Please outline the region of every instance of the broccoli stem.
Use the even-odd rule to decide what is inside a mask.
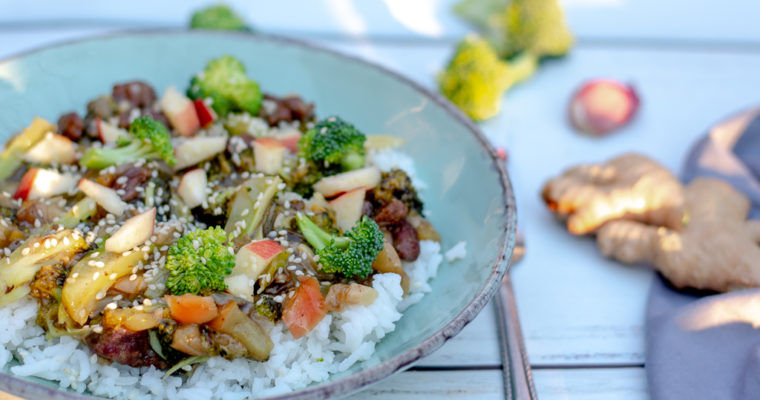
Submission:
[[[508,61],[509,71],[509,76],[511,80],[510,86],[526,80],[534,74],[538,66],[538,57],[531,52],[526,51]]]
[[[89,197],[85,197],[85,198],[76,203],[67,213],[59,217],[55,222],[62,225],[66,228],[69,229],[76,227],[80,223],[88,219],[95,213],[97,206],[96,201]]]
[[[126,162],[133,161],[143,157],[148,151],[147,146],[138,141],[134,141],[125,147],[113,148],[92,148],[85,153],[80,160],[80,165],[84,166],[90,169],[100,170],[108,167],[112,165],[122,164]]]
[[[318,226],[308,217],[303,214],[298,213],[296,217],[298,227],[303,234],[308,243],[318,250],[320,250],[331,244],[338,248],[345,248],[350,243],[350,239],[345,237],[337,237],[326,232]]]
[[[347,153],[341,160],[341,164],[345,170],[353,170],[363,168],[365,164],[365,157],[360,154],[356,153]]]

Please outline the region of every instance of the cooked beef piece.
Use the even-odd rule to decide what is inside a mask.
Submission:
[[[388,226],[397,224],[407,216],[409,210],[405,204],[401,200],[393,199],[392,201],[386,204],[377,210],[373,219],[381,226]]]
[[[131,201],[137,198],[139,194],[137,190],[138,187],[142,187],[151,178],[151,172],[145,165],[138,167],[133,164],[125,164],[118,168],[111,186],[115,190],[124,190],[124,193],[120,195],[122,199],[127,202]]]
[[[374,209],[373,204],[369,201],[365,200],[363,203],[362,208],[362,216],[372,216]]]
[[[35,221],[39,220],[39,223],[44,225],[51,222],[66,211],[57,205],[55,201],[48,201],[40,199],[41,200],[27,200],[23,202],[21,207],[16,213],[18,223],[26,223],[33,226],[35,225]]]
[[[164,369],[168,368],[168,364],[159,355],[154,352],[150,346],[148,332],[146,331],[135,332],[122,328],[104,330],[101,334],[93,333],[89,335],[84,339],[91,351],[104,358],[126,365],[133,367],[141,367],[154,366],[159,369]]]
[[[415,228],[406,220],[403,220],[392,228],[393,245],[401,259],[407,261],[413,261],[418,258],[420,251],[419,239]]]
[[[298,96],[293,95],[280,98],[271,95],[265,94],[264,98],[275,103],[276,107],[272,110],[266,110],[262,107],[261,115],[268,123],[271,126],[276,126],[281,122],[305,121],[312,117],[314,108],[313,103],[306,103]]]
[[[112,92],[112,98],[117,103],[124,101],[126,101],[134,107],[143,109],[152,106],[156,100],[156,95],[153,88],[147,83],[140,81],[131,81],[120,84],[114,85]]]
[[[65,136],[73,141],[78,141],[82,136],[85,126],[84,122],[76,112],[72,112],[62,115],[58,120],[58,130],[61,135]]]

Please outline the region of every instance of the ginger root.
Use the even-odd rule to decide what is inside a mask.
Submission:
[[[721,292],[736,288],[760,287],[760,221],[747,220],[750,204],[746,197],[724,182],[716,179],[696,179],[684,188],[664,167],[641,155],[627,154],[604,164],[576,167],[549,181],[544,188],[543,197],[550,209],[560,217],[567,220],[568,230],[575,234],[595,233],[598,247],[602,254],[625,263],[645,262],[651,264],[677,288],[687,287]]]

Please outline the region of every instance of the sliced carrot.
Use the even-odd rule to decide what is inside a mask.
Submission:
[[[282,319],[295,339],[302,337],[310,331],[323,319],[326,314],[327,310],[324,299],[321,293],[318,281],[314,278],[310,277],[299,277],[300,285],[296,289],[292,297],[288,297],[283,305]]]
[[[183,324],[202,324],[212,320],[218,316],[218,309],[212,297],[207,297],[189,294],[185,294],[181,296],[175,296],[169,295],[165,296],[172,318]]]
[[[222,332],[225,325],[225,323],[229,318],[230,314],[236,309],[238,308],[236,303],[233,301],[229,301],[224,305],[218,309],[218,313],[217,317],[212,320],[208,323],[208,326],[215,330]]]

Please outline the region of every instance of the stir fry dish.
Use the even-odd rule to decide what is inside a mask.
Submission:
[[[50,338],[74,337],[102,359],[134,367],[152,366],[173,373],[216,356],[266,361],[273,351],[272,327],[282,323],[295,340],[306,335],[329,314],[353,306],[370,306],[379,294],[371,285],[374,274],[399,274],[402,288],[408,291],[410,279],[402,266],[419,258],[421,241],[440,241],[439,235],[423,215],[423,204],[408,174],[400,168],[381,169],[372,162],[373,149],[399,143],[399,139],[382,135],[367,135],[339,116],[316,117],[314,105],[295,95],[279,97],[263,93],[238,59],[225,55],[212,61],[188,82],[185,92],[169,85],[160,97],[147,82],[135,81],[115,84],[110,92],[90,100],[83,116],[74,112],[61,115],[56,125],[38,117],[9,141],[0,155],[0,247],[0,308],[30,297],[38,303],[37,323]]]

